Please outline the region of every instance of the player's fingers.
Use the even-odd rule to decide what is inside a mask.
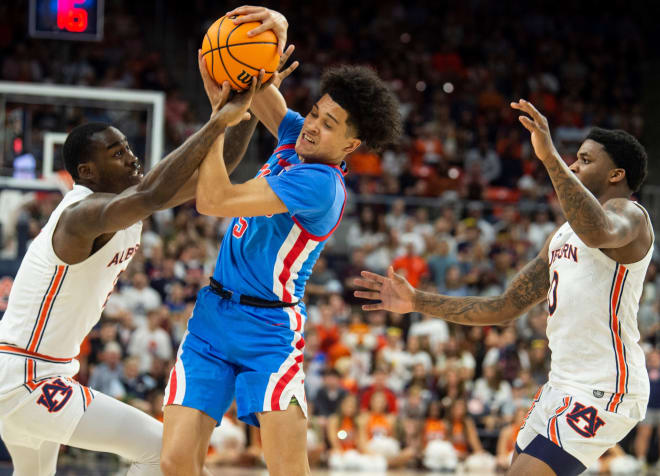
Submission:
[[[367,311],[372,311],[383,310],[384,308],[382,304],[383,303],[377,303],[373,304],[368,304],[362,305],[362,310]]]
[[[366,291],[354,291],[354,296],[360,298],[372,300],[380,300],[380,293],[376,292]]]
[[[258,26],[247,32],[247,37],[252,37],[264,32],[272,28],[272,22],[263,22]]]
[[[378,274],[367,271],[361,271],[361,276],[367,279],[379,282],[380,283],[384,283],[387,278]]]
[[[201,73],[203,77],[206,71],[207,75],[208,73],[204,59],[203,60],[202,50],[198,48],[198,65]]]
[[[286,46],[287,36],[286,30],[284,30],[284,32],[278,35],[278,52],[281,56],[284,52],[285,46]]]
[[[529,117],[520,115],[522,116],[519,116],[519,120],[526,129],[531,132],[534,132],[538,130],[538,128],[535,122],[530,119]]]
[[[229,97],[231,89],[230,85],[228,81],[224,81],[222,85],[220,97],[220,105],[223,106],[227,101]]]
[[[299,66],[299,63],[300,62],[296,61],[293,63],[283,71],[279,72],[280,78],[280,83],[285,79]]]
[[[545,117],[541,114],[531,102],[521,99],[520,101],[526,108],[525,110],[530,114],[536,123],[540,124],[545,124],[547,121]]]
[[[265,73],[265,69],[261,69],[256,77],[253,77],[251,88],[251,93],[253,97],[255,93],[255,92],[261,88],[264,82]]]
[[[263,22],[264,24],[271,23],[272,25],[272,21],[265,21],[268,17],[268,11],[262,11],[246,14],[242,14],[232,20],[235,25],[238,25],[243,23],[252,22]]]
[[[251,119],[251,115],[250,112],[245,112],[247,113],[244,113],[242,118],[241,121],[249,121]]]
[[[354,278],[353,283],[357,286],[362,287],[367,289],[376,290],[376,291],[381,289],[382,285],[382,284],[372,280],[368,280],[361,278]]]
[[[295,47],[292,43],[288,48],[286,48],[285,52],[281,55],[277,70],[280,71],[288,61],[288,60],[295,49]]]
[[[259,10],[260,9],[264,9],[264,7],[260,7],[248,5],[244,5],[236,8],[226,13],[225,15],[229,17],[229,16],[236,15],[242,15],[254,12]]]

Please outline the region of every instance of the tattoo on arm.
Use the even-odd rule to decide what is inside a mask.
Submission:
[[[253,114],[249,121],[244,121],[232,127],[226,129],[223,155],[228,174],[231,174],[241,161],[246,153],[249,143],[258,123],[257,117]]]
[[[574,232],[585,242],[592,241],[608,229],[609,220],[606,211],[596,198],[577,178],[559,156],[544,163],[557,194],[563,211]]]
[[[549,277],[548,264],[546,260],[539,256],[524,267],[514,278],[503,295],[495,297],[452,297],[431,293],[416,291],[414,299],[414,311],[435,315],[453,323],[472,325],[482,325],[503,324],[515,318],[533,306],[545,300],[549,285]]]

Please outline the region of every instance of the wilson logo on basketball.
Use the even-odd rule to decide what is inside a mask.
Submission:
[[[243,83],[246,84],[250,84],[251,80],[251,75],[244,70],[242,70],[242,72],[238,75],[237,79]]]

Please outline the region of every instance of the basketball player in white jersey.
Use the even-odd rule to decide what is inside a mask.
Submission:
[[[503,295],[494,297],[450,297],[416,290],[390,267],[387,277],[364,271],[355,283],[371,291],[355,291],[356,296],[381,302],[362,306],[366,310],[384,309],[401,313],[415,311],[434,315],[455,323],[470,325],[503,325],[547,299],[549,310],[547,333],[552,354],[549,381],[539,390],[518,435],[514,459],[508,475],[577,475],[619,441],[644,417],[649,393],[649,384],[643,352],[638,343],[637,312],[645,274],[652,255],[654,236],[646,211],[629,197],[638,190],[646,175],[647,157],[643,147],[628,133],[594,128],[578,150],[576,162],[568,168],[553,146],[547,121],[528,101],[520,100],[510,106],[527,114],[518,119],[529,130],[535,153],[547,169],[568,222],[549,237],[539,255],[516,275]]]
[[[7,309],[0,323],[0,415],[1,435],[12,457],[15,476],[49,476],[55,474],[60,443],[95,451],[112,452],[132,462],[128,475],[160,475],[162,423],[132,407],[78,383],[73,379],[79,368],[77,357],[83,339],[99,319],[108,296],[140,245],[141,221],[156,211],[182,203],[195,197],[196,171],[217,138],[226,128],[247,118],[246,111],[255,89],[228,102],[229,88],[227,83],[222,90],[222,99],[209,120],[202,128],[143,177],[137,160],[121,131],[106,124],[92,123],[77,127],[68,136],[63,148],[65,166],[75,180],[74,189],[66,194],[24,256],[11,292]],[[234,133],[225,150],[227,166],[233,170],[242,156],[256,121],[252,121],[245,132],[243,126],[231,129]]]

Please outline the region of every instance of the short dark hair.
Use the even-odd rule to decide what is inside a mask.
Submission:
[[[79,179],[77,169],[78,165],[88,159],[86,155],[89,151],[90,139],[92,135],[111,127],[109,124],[97,122],[90,122],[75,127],[69,134],[66,139],[62,149],[62,154],[65,167],[74,180]]]
[[[635,137],[626,131],[618,129],[611,130],[595,127],[593,127],[585,139],[590,139],[602,145],[616,166],[625,170],[628,187],[635,193],[639,190],[647,175],[647,164],[648,160],[646,150]]]
[[[396,142],[401,134],[402,128],[398,101],[395,95],[379,77],[374,70],[364,66],[355,66],[343,65],[325,70],[321,79],[321,95],[327,94],[344,109],[348,112],[348,124],[356,130],[357,137],[363,141],[371,148],[377,151],[388,145]]]

